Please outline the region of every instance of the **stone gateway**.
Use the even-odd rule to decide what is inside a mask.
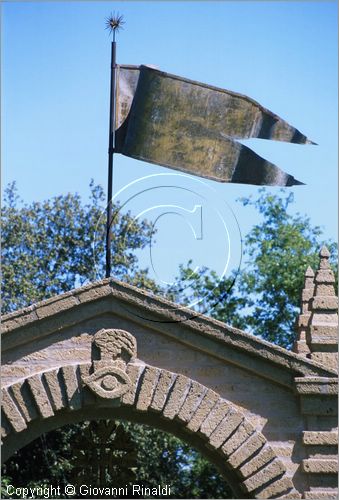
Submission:
[[[337,374],[333,360],[335,356],[333,335],[338,319],[331,272],[323,248],[319,268],[314,279],[307,270],[295,352],[291,352],[207,317],[193,315],[192,311],[112,279],[108,279],[85,286],[5,316],[2,325],[2,431],[4,460],[43,433],[70,423],[95,419],[123,419],[153,426],[174,434],[196,448],[217,467],[233,489],[235,498],[280,498],[333,499],[337,496]]]

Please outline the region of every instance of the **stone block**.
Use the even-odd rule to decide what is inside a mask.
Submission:
[[[37,314],[35,310],[35,306],[31,306],[31,307],[18,311],[7,316],[7,320],[2,322],[1,327],[1,334],[11,330],[20,328],[25,326],[32,322],[37,320],[38,318]]]
[[[105,296],[111,295],[112,293],[111,286],[110,288],[109,284],[104,285],[102,284],[98,286],[91,286],[86,289],[81,289],[77,292],[77,296],[81,304],[82,303],[83,303],[99,299]]]
[[[258,489],[273,479],[282,475],[286,472],[286,469],[282,462],[278,459],[274,459],[274,460],[261,470],[257,472],[252,476],[246,479],[243,483],[248,491],[253,491]],[[270,496],[260,497],[263,498],[269,498],[272,496],[272,492],[270,490]],[[290,483],[292,488],[294,486]]]
[[[228,412],[221,422],[212,433],[209,439],[209,445],[215,448],[219,448],[225,441],[228,442],[227,440],[229,437],[241,423],[244,419],[243,414],[231,407]],[[223,453],[229,454],[232,452],[228,452],[228,448],[224,448],[225,444],[222,448]]]
[[[182,375],[178,375],[170,392],[169,396],[162,413],[165,418],[169,419],[173,419],[177,415],[181,408],[184,402],[186,397],[189,390],[191,381],[186,377]]]
[[[313,336],[325,337],[332,338],[337,340],[338,336],[338,326],[336,325],[328,325],[325,324],[321,325],[312,325],[310,326],[310,330],[311,338],[313,338]]]
[[[325,284],[318,284],[317,287],[317,296],[335,296],[335,290],[333,286],[329,286]]]
[[[266,464],[275,458],[275,455],[272,449],[269,445],[265,445],[260,451],[260,452],[247,462],[239,468],[239,472],[242,477],[246,478],[253,474],[255,471],[260,469]]]
[[[68,406],[70,410],[80,409],[82,405],[81,396],[81,391],[79,386],[77,370],[78,366],[76,365],[67,365],[63,367],[62,366],[61,371],[65,389],[67,401]]]
[[[46,300],[41,306],[37,307],[36,312],[39,319],[43,319],[56,314],[64,311],[78,305],[79,301],[75,297],[71,295],[72,296],[64,297],[61,299],[57,299],[53,298],[53,300],[49,304]]]
[[[324,459],[305,459],[302,461],[302,465],[304,472],[308,473],[317,474],[338,474],[338,461],[333,459]]]
[[[248,440],[239,447],[227,460],[227,461],[233,468],[237,468],[241,465],[246,461],[252,457],[252,455],[262,448],[266,444],[266,440],[262,434],[257,432],[250,436]]]
[[[329,311],[322,311],[314,310],[311,321],[312,325],[321,326],[325,325],[326,326],[337,326],[338,324],[338,317],[337,313]]]
[[[314,280],[316,284],[331,284],[335,283],[335,278],[332,270],[328,269],[321,269],[323,270],[317,272]]]
[[[32,400],[32,396],[28,386],[27,382],[21,380],[11,386],[10,391],[20,411],[24,417],[27,423],[33,420],[39,416],[36,406]]]
[[[245,421],[242,421],[238,428],[235,431],[225,442],[222,447],[222,451],[229,457],[245,440],[249,438],[250,435],[254,433],[255,430],[251,424]],[[231,417],[230,419],[228,431],[232,432],[235,428],[236,424],[235,418],[231,425]]]
[[[137,395],[138,388],[140,379],[145,368],[145,365],[131,363],[127,365],[126,372],[131,381],[131,385],[129,390],[124,394],[122,395],[121,400],[122,404],[130,406],[135,404],[135,400]]]
[[[309,395],[310,397],[315,396],[319,396],[323,395],[331,400],[332,396],[337,396],[338,385],[338,381],[336,378],[314,377],[295,377],[295,384],[296,392],[301,395]]]
[[[27,379],[27,381],[41,417],[46,418],[53,416],[54,412],[45,389],[42,382],[41,376],[37,374]]]
[[[219,396],[213,391],[209,389],[204,396],[196,411],[193,415],[189,422],[187,423],[187,427],[189,431],[195,432],[199,429],[202,423],[208,415],[219,399]]]
[[[160,369],[150,366],[146,366],[146,367],[143,373],[140,387],[138,395],[138,399],[136,404],[136,408],[141,411],[146,411],[150,405],[152,400],[154,390],[157,384],[160,373]]]
[[[312,309],[315,310],[330,310],[337,311],[338,307],[338,298],[334,296],[317,296],[313,298],[312,305]]]
[[[170,389],[175,381],[176,375],[166,370],[161,370],[160,376],[156,387],[154,393],[153,398],[151,404],[151,409],[158,412],[162,411],[167,399]]]
[[[186,423],[190,420],[193,415],[201,402],[207,390],[206,388],[196,381],[192,381],[187,397],[177,416],[179,420],[180,420]]]
[[[10,396],[7,390],[3,388],[2,392],[2,396],[1,401],[2,405],[2,409],[8,421],[16,432],[19,432],[27,428],[27,426],[25,421],[19,410]]]
[[[256,498],[265,499],[269,499],[278,497],[279,499],[284,498],[292,499],[301,498],[300,493],[295,490],[292,481],[290,477],[284,476],[265,487],[256,494]],[[285,493],[283,496],[280,494]]]
[[[337,353],[338,351],[338,340],[335,338],[328,337],[324,336],[313,335],[309,343],[312,354],[316,354],[318,352],[326,352]]]
[[[338,498],[338,491],[331,490],[327,490],[316,489],[309,491],[305,491],[304,498],[307,500],[337,500]]]
[[[303,431],[303,443],[306,445],[338,445],[338,432],[334,431]]]
[[[211,411],[202,423],[199,430],[201,434],[206,435],[204,436],[209,437],[223,419],[230,409],[230,404],[223,400],[220,400]]]

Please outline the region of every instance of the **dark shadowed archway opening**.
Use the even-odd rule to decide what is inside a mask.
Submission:
[[[3,475],[2,498],[22,498],[22,491],[18,488],[55,488],[53,498],[235,498],[230,487],[215,467],[195,449],[173,435],[148,426],[125,421],[113,420],[93,420],[65,426],[42,435],[14,454],[3,466]],[[65,489],[68,484],[74,485],[76,494],[65,496]],[[6,491],[8,485],[15,487],[18,494]],[[42,492],[35,489],[36,498],[42,498]]]

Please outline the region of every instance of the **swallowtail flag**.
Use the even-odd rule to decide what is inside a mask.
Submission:
[[[148,66],[132,66],[118,65],[117,70],[116,101],[116,120],[115,151],[130,157],[222,182],[240,183],[260,185],[294,186],[302,183],[237,141],[242,139],[255,138],[270,139],[300,144],[314,144],[300,132],[278,116],[247,96],[166,73]]]

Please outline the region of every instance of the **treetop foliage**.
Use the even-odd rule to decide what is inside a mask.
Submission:
[[[105,212],[105,196],[101,186],[96,186],[90,181],[90,201],[84,204],[79,194],[67,194],[54,197],[49,200],[28,204],[22,203],[18,195],[15,182],[6,187],[2,212],[2,269],[3,281],[2,296],[4,313],[14,311],[30,304],[70,290],[86,283],[102,278],[105,274],[104,250],[106,225]],[[136,222],[130,213],[122,213],[117,204],[114,208],[113,246],[112,250],[114,274],[119,279],[143,287],[156,287],[147,276],[147,270],[139,269],[135,250],[144,248],[152,234],[152,226],[146,221]]]

